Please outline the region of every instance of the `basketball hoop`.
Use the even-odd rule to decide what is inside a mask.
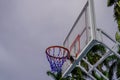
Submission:
[[[54,72],[61,72],[62,68],[61,70],[62,66],[67,59],[67,57],[68,59],[70,54],[68,49],[64,47],[60,46],[51,46],[47,48],[46,51],[46,55],[48,60],[50,64],[51,70]]]

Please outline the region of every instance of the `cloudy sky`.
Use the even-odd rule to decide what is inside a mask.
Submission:
[[[79,9],[80,5],[80,0],[0,0],[0,80],[50,80],[51,78],[46,75],[46,71],[50,69],[49,64],[46,58],[45,51],[46,48],[51,45],[62,45],[63,42],[65,38],[72,26],[75,21],[81,10]],[[112,16],[112,13],[111,15],[108,16]]]

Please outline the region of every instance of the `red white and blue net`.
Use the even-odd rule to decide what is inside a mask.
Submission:
[[[51,70],[53,72],[61,72],[62,70],[62,66],[67,59],[68,59],[69,55],[69,50],[66,48],[59,46],[50,46],[52,47],[48,47],[46,50],[46,55],[48,60],[50,64]]]

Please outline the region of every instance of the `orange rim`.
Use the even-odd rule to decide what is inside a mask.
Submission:
[[[53,58],[60,59],[67,58],[68,57],[69,59],[70,54],[69,50],[67,48],[60,46],[51,46],[47,48],[46,51],[45,51],[48,56]],[[64,50],[67,51],[67,55],[64,57],[57,57],[50,55],[48,51],[51,49],[55,49],[53,48],[59,48]]]

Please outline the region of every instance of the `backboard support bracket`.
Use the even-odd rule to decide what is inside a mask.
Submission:
[[[62,77],[66,77],[67,75],[68,74],[72,71],[79,62],[89,51],[96,43],[97,41],[96,40],[92,40],[92,42],[91,40],[86,48],[83,48],[85,49],[81,51],[82,54],[77,55],[79,56],[69,67],[64,73],[62,76]]]

